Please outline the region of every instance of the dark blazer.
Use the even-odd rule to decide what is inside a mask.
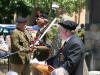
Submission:
[[[58,54],[53,57],[47,60],[47,64],[53,66],[55,68],[62,67],[66,69],[69,73],[69,75],[75,75],[76,73],[74,72],[76,72],[81,61],[84,60],[84,55],[85,49],[83,44],[79,37],[75,34],[73,35],[72,36],[64,46],[64,49],[60,49],[58,53],[56,53]],[[83,75],[81,72],[80,75]]]

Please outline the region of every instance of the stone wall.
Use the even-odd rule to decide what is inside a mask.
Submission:
[[[85,20],[86,26],[85,41],[85,46],[87,50],[90,50],[90,54],[86,57],[88,61],[88,64],[89,70],[95,71],[93,70],[98,71],[100,71],[100,63],[99,65],[100,61],[100,14],[99,16],[100,12],[100,9],[99,11],[100,5],[100,0],[86,0],[87,5],[86,6],[86,19]]]
[[[7,61],[9,60],[5,59],[0,59],[0,75],[6,75],[6,74],[8,71],[8,62]],[[36,70],[32,68],[31,71],[30,75],[40,75],[40,73],[36,71]]]
[[[87,50],[91,50],[92,54],[91,52],[91,56],[90,59],[91,57],[90,61],[89,65],[88,65],[91,71],[92,70],[98,70],[99,72],[100,68],[100,63],[99,65],[100,61],[100,31],[99,27],[100,29],[100,24],[91,24],[90,30],[88,31],[86,31],[85,36],[85,46]]]

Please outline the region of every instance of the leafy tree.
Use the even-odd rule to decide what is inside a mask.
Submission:
[[[25,4],[25,2],[21,0],[0,0],[0,11],[1,9],[0,14],[0,20],[1,18],[0,23],[6,23],[11,24],[13,19],[14,14],[15,12],[19,15],[26,17],[30,12],[30,7],[26,5],[28,4]]]
[[[12,23],[11,19],[12,20],[13,20],[14,14],[15,13],[19,16],[25,17],[29,15],[31,15],[32,18],[31,18],[32,20],[35,16],[36,18],[36,11],[40,11],[44,13],[47,13],[48,14],[50,18],[55,17],[55,16],[58,12],[59,11],[55,12],[56,11],[52,10],[52,4],[55,2],[58,6],[59,4],[60,8],[66,7],[66,10],[65,11],[70,15],[72,15],[73,12],[79,13],[80,16],[81,9],[85,6],[85,0],[0,0],[0,11],[1,9],[0,14],[0,23]],[[30,13],[31,11],[31,14]]]
[[[78,14],[78,25],[80,21],[80,14],[81,10],[85,7],[86,0],[63,0],[61,4],[59,1],[59,3],[63,8],[65,5],[66,9],[66,12],[70,15],[72,15],[74,12]]]
[[[33,3],[35,8],[36,7],[41,7],[41,10],[40,11],[47,13],[48,13],[48,14],[50,18],[55,17],[55,16],[58,12],[59,11],[55,12],[56,11],[52,10],[52,5],[54,2],[58,5],[59,5],[61,9],[62,7],[62,11],[65,6],[67,8],[63,10],[68,13],[70,15],[72,15],[74,12],[78,14],[79,15],[78,18],[78,24],[80,21],[80,13],[82,9],[85,5],[85,1],[87,0],[31,0]]]

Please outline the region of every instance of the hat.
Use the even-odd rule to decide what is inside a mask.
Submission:
[[[25,23],[26,21],[26,19],[24,18],[19,18],[15,21],[18,23]]]
[[[74,21],[66,20],[68,21],[63,21],[59,23],[57,24],[59,24],[66,29],[73,30],[75,30],[77,26],[77,23],[73,22]]]

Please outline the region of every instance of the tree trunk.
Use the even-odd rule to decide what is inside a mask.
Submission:
[[[80,24],[80,11],[78,12],[78,26]],[[80,10],[80,9],[79,9]]]
[[[17,15],[16,11],[14,14],[14,21],[13,19],[14,25],[16,23]]]

